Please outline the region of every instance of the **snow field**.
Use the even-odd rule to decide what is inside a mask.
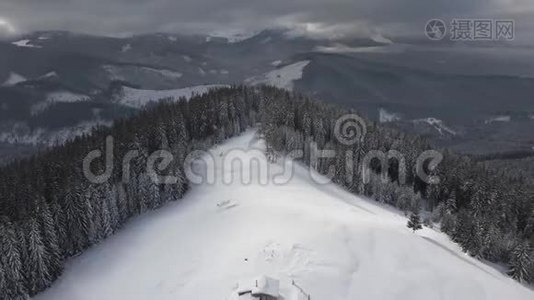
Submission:
[[[229,184],[198,184],[180,201],[135,219],[114,236],[71,261],[68,265],[65,273],[52,288],[35,298],[39,300],[117,300],[236,299],[235,291],[239,281],[266,275],[281,280],[281,292],[285,300],[290,300],[286,282],[294,280],[315,299],[341,300],[368,299],[452,300],[503,299],[534,299],[534,293],[496,270],[463,254],[445,235],[427,228],[413,234],[406,226],[406,218],[392,209],[353,195],[332,184],[319,185],[311,179],[307,170],[301,166],[296,166],[294,175],[288,184],[278,185],[271,180],[266,184],[260,184],[252,159],[258,157],[243,152],[241,159],[244,167],[221,170],[235,175],[235,180]],[[263,142],[257,139],[254,131],[249,131],[241,136],[230,140],[212,150],[216,161],[215,168],[220,171],[226,153],[234,149],[263,148]],[[251,174],[252,184],[243,185],[237,177]],[[270,178],[282,171],[281,165],[274,165],[269,171]]]

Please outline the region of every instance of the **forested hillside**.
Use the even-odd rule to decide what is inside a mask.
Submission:
[[[531,260],[534,231],[533,187],[514,178],[499,177],[466,158],[447,152],[434,175],[440,175],[440,185],[429,185],[418,179],[413,169],[408,169],[406,183],[400,184],[399,173],[395,171],[399,162],[393,159],[388,162],[389,183],[382,183],[379,176],[373,176],[369,183],[363,184],[361,166],[365,153],[374,150],[387,151],[394,148],[406,157],[406,166],[413,166],[417,156],[430,147],[423,139],[369,123],[366,137],[362,142],[349,146],[339,143],[334,136],[334,127],[337,119],[348,111],[270,87],[232,87],[215,90],[187,101],[164,102],[129,119],[119,120],[110,128],[100,128],[91,135],[80,137],[51,151],[4,167],[0,174],[0,299],[25,299],[49,287],[62,272],[65,260],[80,253],[110,236],[132,217],[161,207],[167,202],[179,200],[189,188],[183,166],[186,156],[193,151],[206,149],[261,122],[261,131],[267,140],[269,156],[300,149],[304,151],[303,163],[310,164],[310,142],[315,142],[318,148],[336,150],[336,156],[312,165],[318,172],[326,174],[330,166],[336,166],[334,181],[355,193],[371,196],[378,201],[394,205],[405,211],[416,211],[422,208],[433,210],[433,222],[441,222],[441,228],[473,256],[511,265],[510,274],[518,280],[529,280],[533,267]],[[99,184],[91,184],[84,175],[82,163],[87,154],[96,149],[104,153],[107,136],[114,136],[113,157],[114,166],[109,180]],[[175,159],[162,173],[178,177],[176,184],[157,185],[145,170],[151,154],[162,149],[170,151]],[[353,180],[346,180],[346,150],[352,150]],[[139,151],[131,160],[131,167],[127,173],[122,163],[130,150]],[[94,162],[92,170],[99,174],[107,170],[102,157]],[[373,165],[374,171],[380,171],[380,164]]]
[[[65,260],[78,254],[113,234],[131,217],[161,207],[165,202],[180,199],[189,187],[183,173],[182,163],[189,151],[208,148],[216,143],[239,133],[255,123],[254,114],[259,104],[259,94],[250,89],[238,87],[220,90],[177,103],[163,103],[130,119],[117,121],[113,127],[96,130],[91,136],[84,136],[44,154],[5,166],[0,173],[0,287],[0,299],[25,299],[47,288],[61,273]],[[101,184],[91,184],[82,172],[82,161],[87,154],[98,148],[104,153],[106,136],[114,137],[113,155],[115,167],[109,180]],[[156,185],[145,173],[148,155],[159,149],[167,149],[173,153],[175,160],[166,170],[167,175],[173,174],[180,179],[174,185]],[[129,150],[137,150],[139,155],[132,159],[129,179],[123,177],[122,161]],[[94,161],[92,167],[98,175],[105,171],[104,159]]]
[[[439,184],[425,184],[416,174],[415,161],[419,154],[429,149],[429,145],[419,137],[411,136],[367,122],[367,133],[362,142],[349,146],[339,142],[334,131],[336,121],[350,111],[304,99],[295,98],[291,101],[281,91],[278,96],[271,96],[272,101],[264,105],[262,128],[268,143],[274,152],[288,153],[297,150],[302,150],[305,164],[310,165],[312,152],[310,142],[316,143],[318,149],[335,150],[335,157],[321,160],[311,166],[323,174],[328,174],[331,166],[335,166],[334,181],[357,194],[363,194],[408,212],[418,212],[422,207],[433,212],[426,223],[439,222],[442,229],[470,255],[493,262],[504,263],[510,267],[509,274],[518,281],[533,281],[534,270],[532,245],[534,241],[534,185],[525,173],[512,173],[486,167],[468,158],[443,150],[443,160],[432,173],[440,178]],[[384,184],[379,176],[372,176],[368,184],[364,184],[362,171],[366,154],[376,149],[384,153],[390,150],[398,150],[405,159],[407,170],[404,185],[399,178],[399,159],[388,157],[387,171],[389,182]],[[378,174],[384,167],[375,159],[370,166]],[[346,165],[346,152],[353,153],[353,165]],[[347,167],[354,178],[347,180]]]

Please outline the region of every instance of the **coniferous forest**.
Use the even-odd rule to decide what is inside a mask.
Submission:
[[[332,165],[336,167],[333,181],[356,194],[362,194],[394,206],[407,213],[431,212],[423,221],[428,227],[437,224],[470,255],[509,266],[509,275],[520,281],[534,281],[533,251],[531,247],[534,243],[534,188],[531,181],[490,168],[464,157],[444,150],[444,160],[433,173],[441,178],[440,184],[428,184],[419,180],[413,167],[418,154],[432,148],[424,139],[368,122],[366,139],[351,146],[337,142],[334,131],[336,120],[351,111],[271,87],[251,87],[237,86],[215,90],[187,101],[183,99],[177,102],[163,101],[130,118],[116,121],[111,128],[100,127],[90,135],[83,136],[31,158],[9,164],[0,170],[0,299],[27,299],[50,286],[61,275],[65,261],[111,236],[133,217],[164,206],[168,201],[179,201],[189,188],[183,169],[184,160],[191,151],[206,149],[251,127],[258,126],[267,143],[268,154],[274,156],[300,149],[303,153],[302,163],[310,165],[312,161],[310,145],[313,141],[319,149],[335,150],[336,156],[311,164],[320,173],[326,174]],[[82,161],[89,152],[99,148],[104,154],[107,136],[114,137],[113,156],[114,166],[109,180],[99,184],[89,182],[82,171]],[[399,180],[398,160],[390,158],[386,169],[378,163],[371,165],[376,173],[367,184],[362,179],[361,167],[366,153],[373,150],[397,150],[404,155],[408,169],[406,181]],[[157,185],[145,171],[149,154],[161,149],[170,151],[175,159],[162,173],[178,177],[176,184]],[[106,170],[105,159],[97,159],[91,166],[94,173],[101,174]],[[121,164],[130,150],[137,150],[137,155],[131,159],[128,175]],[[388,175],[388,183],[381,180],[380,172]],[[346,154],[349,149],[352,156],[348,166]],[[354,177],[347,181],[347,167]]]

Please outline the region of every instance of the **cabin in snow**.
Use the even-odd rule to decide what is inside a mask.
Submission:
[[[275,279],[264,276],[257,277],[259,278],[239,282],[239,286],[238,291],[239,300],[279,300],[279,281]]]

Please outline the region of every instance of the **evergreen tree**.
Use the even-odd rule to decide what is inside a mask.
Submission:
[[[4,270],[5,285],[4,286],[5,290],[3,292],[7,297],[2,299],[24,300],[29,299],[28,291],[25,289],[23,273],[24,269],[19,252],[17,235],[11,222],[5,219],[0,219],[0,260]]]
[[[40,220],[40,227],[42,228],[43,236],[43,240],[46,250],[47,256],[45,257],[47,266],[52,277],[56,277],[60,275],[62,271],[62,256],[59,244],[58,236],[54,225],[54,221],[48,205],[48,203],[41,203],[42,209],[39,220]]]
[[[418,230],[422,229],[422,226],[421,219],[418,212],[416,212],[412,214],[407,224],[407,227],[413,230],[414,233]]]
[[[509,270],[509,275],[520,282],[529,281],[531,274],[529,274],[530,269],[533,262],[531,258],[532,250],[527,242],[522,242],[515,247],[512,252],[511,265],[510,272]]]
[[[43,241],[38,222],[32,217],[28,222],[27,230],[29,259],[28,265],[30,266],[28,277],[29,281],[30,295],[34,295],[48,287],[51,283],[51,276],[45,260],[48,255],[45,245]]]

